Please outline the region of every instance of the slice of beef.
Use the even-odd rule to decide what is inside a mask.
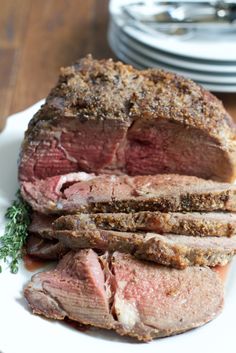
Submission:
[[[31,222],[28,228],[28,231],[30,234],[34,234],[43,238],[53,239],[50,235],[52,230],[52,226],[53,222],[57,219],[57,217],[53,215],[48,215],[40,213],[35,212],[31,212]]]
[[[80,222],[75,225],[74,230],[71,230],[71,217],[67,216],[61,222],[60,218],[54,222],[54,231],[50,234],[61,242],[67,247],[76,250],[83,248],[89,248],[112,251],[120,251],[126,253],[130,253],[137,257],[177,268],[184,268],[188,266],[198,265],[202,266],[206,265],[209,266],[224,265],[228,263],[236,253],[236,235],[230,238],[220,237],[202,237],[179,235],[167,234],[161,235],[156,233],[146,232],[127,232],[108,230],[97,228],[94,223],[90,224],[87,222]]]
[[[96,323],[97,327],[113,328],[113,319],[110,313],[108,298],[104,288],[104,274],[98,260],[98,256],[91,250],[86,250],[76,253],[70,253],[64,256],[57,266],[56,270],[38,274],[33,276],[33,280],[26,288],[24,292],[26,297],[32,308],[34,313],[42,314],[48,318],[59,319],[64,319],[67,315],[71,320],[76,320],[82,323],[91,324]]]
[[[145,326],[145,335],[149,338],[169,336],[175,334],[183,332],[191,328],[197,327],[207,322],[217,315],[222,308],[224,295],[221,279],[211,275],[213,271],[206,267],[192,267],[181,271],[163,266],[159,266],[134,259],[132,256],[122,254],[117,252],[112,255],[112,270],[114,277],[116,289],[113,306],[119,322],[122,324],[122,328],[117,332],[127,334],[127,329],[137,330],[139,339]]]
[[[181,271],[136,260],[132,256],[116,253],[110,256],[106,255],[100,257],[91,250],[83,250],[79,252],[70,252],[61,260],[55,270],[36,274],[25,288],[24,293],[27,300],[34,313],[42,315],[48,318],[63,320],[67,318],[97,327],[116,330],[119,334],[135,337],[143,341],[148,341],[156,337],[168,336],[182,332],[204,324],[216,317],[223,308],[223,285],[218,275],[207,267],[192,267]]]
[[[93,224],[98,228],[110,230],[115,230],[129,232],[146,231],[150,231],[162,234],[168,233],[177,234],[199,236],[215,236],[219,237],[224,236],[230,237],[236,233],[236,214],[228,212],[190,212],[186,213],[170,212],[147,212],[127,213],[101,213],[93,214],[79,213],[64,217],[65,216],[47,215],[36,212],[33,212],[31,216],[31,223],[28,229],[29,233],[33,233],[45,238],[51,238],[52,225],[57,219],[57,228],[64,228],[72,230],[77,230],[78,224],[87,223],[89,227]]]
[[[200,238],[196,236],[166,234],[162,235],[154,233],[138,232],[114,231],[102,223],[103,216],[112,217],[121,214],[95,214],[93,215],[83,214],[67,216],[56,218],[49,228],[45,221],[46,215],[34,214],[32,223],[29,230],[34,230],[36,235],[29,235],[27,250],[28,254],[44,258],[46,253],[47,258],[53,259],[58,258],[70,248],[74,249],[91,248],[114,251],[117,250],[134,254],[136,256],[159,263],[181,268],[191,265],[207,265],[214,266],[218,264],[223,265],[229,261],[235,253],[236,247],[236,238],[234,235],[231,239],[225,238],[213,238],[206,236]],[[98,215],[98,222],[95,221]],[[41,217],[43,221],[40,225]],[[128,214],[129,218],[133,215]],[[58,244],[54,243],[59,240]]]
[[[63,68],[57,85],[51,91],[46,102],[30,122],[22,147],[19,169],[19,180],[29,181],[77,171],[118,174],[122,172],[132,175],[171,173],[190,175],[223,181],[231,181],[235,179],[236,160],[235,128],[231,118],[217,98],[193,82],[176,74],[156,69],[139,71],[127,65],[109,60],[95,60],[88,56],[70,67]]]
[[[26,247],[26,251],[28,255],[39,258],[45,260],[55,260],[59,259],[63,256],[69,251],[63,243],[56,240],[52,240],[44,239],[34,234],[30,234],[27,238]]]
[[[58,214],[63,213],[90,212],[94,213],[105,212],[118,212],[155,211],[173,212],[184,211],[204,211],[223,210],[236,211],[236,185],[203,180],[196,177],[171,174],[167,174],[151,176],[140,176],[130,177],[126,175],[121,176],[107,175],[101,175],[97,176],[81,172],[48,178],[44,180],[37,180],[33,182],[23,182],[21,185],[21,193],[25,200],[31,205],[34,210],[44,213],[54,213]]]
[[[57,228],[64,228],[72,230],[78,230],[78,224],[87,223],[90,228],[93,223],[98,228],[110,230],[115,230],[127,232],[150,231],[162,234],[170,233],[177,234],[199,236],[218,236],[216,237],[227,236],[229,237],[236,234],[236,214],[228,212],[202,212],[204,213],[194,212],[183,213],[177,212],[147,212],[127,213],[108,213],[86,214],[81,213],[68,216],[62,216],[57,219]],[[37,227],[39,233],[42,233],[45,228],[43,224]],[[33,217],[41,218],[44,215],[37,214]],[[29,228],[34,227],[34,221]],[[54,217],[54,221],[56,221],[56,217]]]

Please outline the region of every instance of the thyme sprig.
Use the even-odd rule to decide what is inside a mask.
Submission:
[[[22,257],[22,250],[26,240],[28,233],[28,227],[30,223],[30,208],[28,204],[24,201],[18,190],[16,195],[16,199],[12,203],[12,204],[7,210],[5,214],[6,222],[5,231],[2,237],[0,237],[0,260],[9,261],[9,266],[12,273],[17,273],[19,266],[19,261]],[[2,271],[2,267],[0,265],[0,272]]]

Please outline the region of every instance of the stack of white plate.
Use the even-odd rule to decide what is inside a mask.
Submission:
[[[236,92],[236,32],[230,31],[222,33],[205,33],[201,31],[190,32],[186,35],[181,36],[164,34],[163,32],[156,32],[156,35],[150,33],[134,26],[125,20],[122,14],[122,6],[136,2],[135,0],[110,0],[110,20],[108,36],[109,43],[116,56],[125,62],[131,64],[140,69],[148,67],[158,67],[181,74],[194,80],[201,84],[207,89],[218,92]]]

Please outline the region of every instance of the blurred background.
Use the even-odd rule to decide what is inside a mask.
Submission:
[[[197,81],[218,95],[236,121],[236,31],[235,27],[236,9],[236,2],[216,2],[207,2],[189,1],[196,7],[189,7],[179,1],[168,5],[166,1],[148,1],[112,0],[109,5],[109,0],[0,0],[1,9],[0,14],[0,129],[6,117],[11,114],[24,109],[47,95],[51,87],[55,84],[60,67],[68,65],[90,52],[95,58],[118,58],[139,68],[148,67],[162,67],[180,73]]]
[[[70,65],[77,59],[89,53],[98,58],[109,57],[115,57],[109,47],[107,41],[108,11],[108,0],[0,0],[0,121],[8,115],[24,109],[47,95],[57,79],[60,66]]]

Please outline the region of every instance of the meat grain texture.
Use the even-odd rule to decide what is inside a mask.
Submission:
[[[146,342],[156,337],[170,336],[199,326],[211,320],[222,310],[223,302],[223,286],[218,274],[206,267],[190,267],[181,271],[136,260],[131,256],[115,252],[112,256],[104,255],[100,257],[91,250],[82,250],[78,252],[70,252],[61,260],[54,271],[43,272],[33,276],[32,280],[26,287],[24,291],[26,298],[34,313],[43,315],[49,318],[62,320],[66,317],[79,322],[102,328],[116,330],[119,334],[134,337]]]
[[[59,80],[48,96],[46,102],[30,122],[22,147],[19,169],[19,177],[21,181],[29,181],[79,171],[102,173],[140,175],[171,173],[190,175],[222,181],[233,181],[236,173],[236,151],[235,128],[232,120],[219,100],[207,91],[190,80],[169,72],[156,69],[140,71],[122,63],[109,60],[95,60],[89,55],[72,66],[61,69]]]

